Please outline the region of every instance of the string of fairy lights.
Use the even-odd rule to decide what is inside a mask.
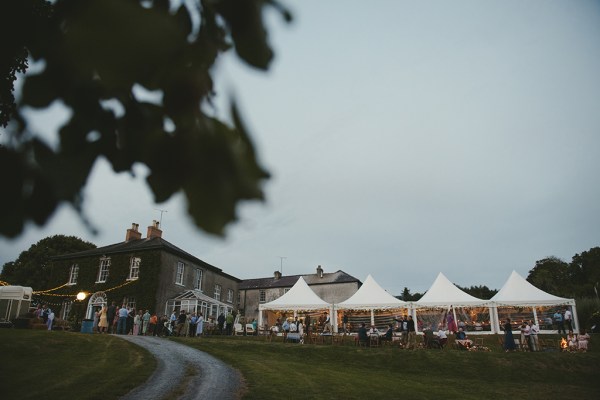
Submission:
[[[89,295],[89,291],[81,291],[77,293],[73,294],[57,293],[50,293],[70,285],[69,282],[65,283],[65,284],[49,289],[34,291],[32,293],[33,296],[35,296],[36,300],[41,300],[42,297],[50,296],[51,297],[60,297],[64,299],[73,297],[80,301],[85,299]],[[137,281],[138,280],[127,280],[125,282],[113,287],[103,290],[103,292],[109,292],[123,287]],[[0,286],[11,286],[11,284],[5,281],[0,281]],[[44,303],[52,305],[60,305],[63,303],[56,303],[48,301],[44,301]]]

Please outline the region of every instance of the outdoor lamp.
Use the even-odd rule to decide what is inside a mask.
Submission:
[[[86,293],[84,292],[79,292],[76,297],[77,299],[77,300],[81,301],[85,299],[86,297]]]

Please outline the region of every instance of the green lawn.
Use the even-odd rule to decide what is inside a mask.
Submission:
[[[156,362],[150,353],[128,342],[110,335],[94,335],[56,331],[15,329],[0,329],[0,399],[100,399],[105,400],[116,399],[147,380],[156,367]]]
[[[494,337],[485,338],[493,352],[468,352],[451,349],[407,351],[396,348],[358,348],[348,343],[344,346],[272,343],[266,342],[264,338],[216,337],[172,339],[212,354],[241,371],[248,386],[244,399],[308,398],[313,399],[451,399],[522,398],[527,400],[565,398],[590,399],[600,398],[600,352],[578,353],[543,352],[537,353],[503,353]],[[113,336],[28,330],[0,329],[0,397],[8,399],[115,399],[147,380],[156,365],[151,356],[140,348]]]
[[[363,399],[367,398],[392,399],[480,399],[492,396],[499,399],[510,398],[540,399],[569,398],[591,399],[600,397],[600,353],[569,353],[551,352],[529,353],[503,353],[500,349],[494,336],[487,339],[494,352],[470,352],[451,349],[439,350],[403,350],[396,348],[359,348],[349,344],[342,346],[271,343],[255,338],[212,338],[174,339],[214,355],[242,371],[248,383],[248,391],[244,399],[273,399],[282,397],[320,399]]]

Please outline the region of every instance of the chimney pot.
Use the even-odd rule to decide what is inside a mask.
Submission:
[[[138,224],[134,223],[132,223],[132,227],[129,229],[127,229],[125,242],[126,241],[127,242],[131,240],[137,240],[141,239],[141,234],[138,230]]]
[[[275,280],[279,280],[280,279],[282,275],[280,271],[274,271],[274,278]]]
[[[161,236],[162,238],[162,232],[159,228],[159,222],[155,220],[153,220],[152,225],[148,226],[147,233],[147,237],[148,239],[156,237],[160,238]]]

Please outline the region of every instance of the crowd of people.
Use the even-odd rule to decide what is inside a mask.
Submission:
[[[104,306],[94,313],[93,332],[129,335],[160,336],[170,336],[191,337],[202,336],[210,327],[210,332],[225,335],[231,335],[233,330],[234,318],[233,312],[221,313],[215,321],[211,317],[207,321],[201,312],[196,313],[183,310],[178,312],[174,311],[170,316],[164,315],[160,316],[156,313],[152,313],[148,310],[140,310],[124,305],[118,307],[114,301],[110,306]]]
[[[540,330],[538,325],[533,320],[527,321],[523,321],[518,327],[520,334],[518,345],[513,334],[513,325],[510,318],[507,318],[503,326],[504,332],[504,348],[506,352],[519,350],[534,352],[543,350],[540,345],[538,335]],[[575,334],[572,327],[571,318],[565,319],[561,318],[560,321],[570,321],[567,325],[569,329],[565,338],[566,344],[565,350],[585,352],[588,350],[588,344],[591,336],[582,328],[579,334]],[[563,329],[562,333],[567,333]],[[555,313],[554,320],[557,318]],[[560,329],[558,334],[561,334]],[[566,311],[570,314],[569,310]]]

